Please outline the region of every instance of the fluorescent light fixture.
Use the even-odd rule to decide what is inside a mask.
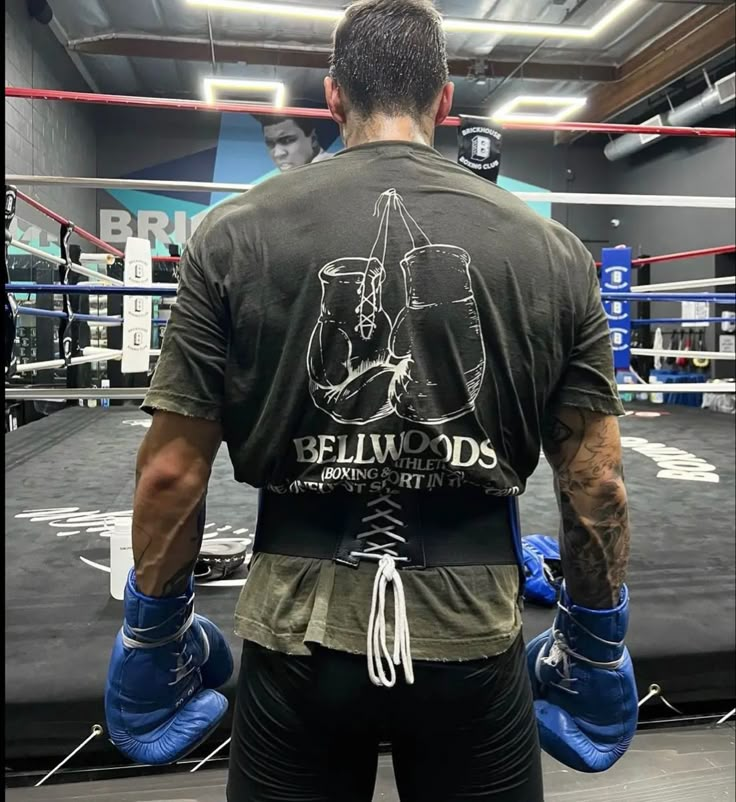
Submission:
[[[543,23],[504,21],[444,18],[444,27],[447,32],[482,33],[495,33],[513,36],[531,36],[544,39],[593,39],[609,27],[640,0],[620,0],[615,6],[594,25],[590,27],[547,24]]]
[[[246,13],[317,20],[336,21],[342,18],[344,12],[342,8],[332,8],[282,3],[258,2],[250,2],[250,0],[187,0],[188,4],[192,6],[213,9],[228,10]]]
[[[570,39],[587,40],[595,38],[631,9],[639,0],[620,0],[594,25],[589,27],[561,25],[529,22],[501,21],[461,18],[443,18],[446,32],[500,34],[515,36],[527,36],[544,39]],[[342,8],[323,7],[285,3],[255,2],[248,0],[186,0],[189,6],[233,11],[246,13],[335,22],[341,19],[344,13]]]
[[[467,19],[445,18],[444,23],[445,30],[449,33],[474,33],[503,34],[511,36],[529,36],[542,39],[549,38],[587,39],[591,37],[590,29],[577,26],[568,26],[537,23],[531,23]]]
[[[613,8],[590,29],[592,38],[596,37],[603,31],[608,28],[640,0],[622,0]]]
[[[493,112],[490,116],[495,122],[504,122],[553,123],[561,121],[571,116],[586,105],[586,99],[581,97],[519,95]],[[515,111],[524,106],[551,109],[546,113],[534,112],[530,113]]]
[[[241,92],[273,92],[272,104],[274,108],[282,108],[285,102],[286,90],[284,83],[277,81],[216,77],[206,77],[203,82],[204,89],[203,93],[205,102],[214,105],[217,101],[217,89],[224,89]],[[254,101],[242,101],[245,103]]]

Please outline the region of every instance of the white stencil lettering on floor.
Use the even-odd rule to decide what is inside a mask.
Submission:
[[[152,423],[152,418],[142,418],[138,419],[132,419],[124,420],[121,422],[123,425],[127,425],[137,427],[150,428]]]
[[[45,524],[55,530],[56,537],[65,538],[83,535],[92,535],[109,540],[110,521],[117,517],[132,517],[132,510],[82,510],[78,507],[65,507],[32,509],[16,514],[14,518],[27,520],[33,523]],[[245,565],[248,565],[252,557],[252,548],[253,540],[247,528],[235,528],[230,524],[219,525],[215,522],[205,523],[203,541],[207,543],[219,543],[224,542],[237,543],[246,548]],[[222,580],[213,580],[206,583],[208,587],[240,587],[245,584],[246,578],[231,578]],[[80,562],[89,567],[106,573],[110,573],[110,566],[79,555]]]

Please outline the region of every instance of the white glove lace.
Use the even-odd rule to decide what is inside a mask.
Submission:
[[[123,626],[122,635],[123,645],[130,649],[156,649],[172,643],[181,643],[181,649],[174,653],[177,659],[177,666],[169,670],[175,674],[174,678],[168,685],[174,685],[180,682],[198,668],[192,664],[193,656],[187,654],[187,646],[184,636],[195,620],[194,606],[192,597],[189,614],[180,628],[174,633],[168,637],[156,640],[138,640],[135,636],[143,638],[149,637],[179,613],[175,613],[168,619],[153,627],[145,628],[137,628],[130,626]],[[205,633],[201,630],[202,639],[205,653],[203,663],[207,661],[209,654],[209,643]]]
[[[367,635],[367,650],[368,670],[371,681],[377,686],[392,687],[396,684],[396,666],[402,665],[407,684],[413,684],[414,678],[410,644],[410,634],[403,585],[396,563],[409,558],[399,556],[394,546],[408,541],[395,530],[406,525],[396,516],[402,506],[387,493],[368,502],[369,513],[363,517],[362,523],[371,525],[369,529],[358,534],[356,538],[365,544],[364,550],[351,552],[351,557],[378,560],[378,567],[374,583],[371,609]],[[393,655],[389,650],[387,639],[386,608],[386,587],[391,582],[394,600],[394,634]]]
[[[624,662],[624,655],[614,661],[606,662],[596,661],[582,655],[571,648],[562,632],[557,629],[553,629],[553,642],[548,654],[544,656],[544,649],[539,653],[535,670],[537,679],[541,681],[541,668],[543,664],[555,669],[561,680],[557,683],[551,683],[561,690],[573,694],[579,693],[571,687],[578,679],[572,676],[573,661],[578,661],[597,668],[607,670],[618,670]],[[569,609],[561,603],[557,606],[574,621],[576,626],[594,640],[607,646],[619,648],[623,647],[623,642],[608,641],[597,636],[577,621]]]

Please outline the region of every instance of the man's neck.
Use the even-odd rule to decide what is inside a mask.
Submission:
[[[373,142],[388,141],[404,141],[432,146],[434,136],[434,126],[426,122],[422,122],[410,117],[389,117],[380,115],[364,120],[356,121],[349,125],[344,126],[342,134],[346,147],[352,147]]]

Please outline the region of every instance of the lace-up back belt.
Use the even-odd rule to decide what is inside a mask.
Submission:
[[[398,569],[416,569],[445,566],[518,564],[514,544],[516,499],[490,497],[476,490],[452,489],[428,493],[401,491],[389,494],[360,494],[337,490],[331,493],[278,494],[262,490],[254,548],[258,552],[330,560],[356,567],[361,559],[378,560],[385,555],[392,556]]]

